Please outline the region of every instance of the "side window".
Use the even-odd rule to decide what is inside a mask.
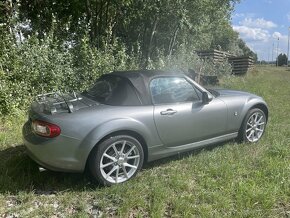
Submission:
[[[152,80],[150,84],[150,88],[153,102],[155,104],[160,104],[175,103],[192,101],[196,101],[200,100],[199,96],[197,92],[198,92],[185,78],[179,77],[160,77]]]

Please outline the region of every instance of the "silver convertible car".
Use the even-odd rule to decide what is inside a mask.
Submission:
[[[95,180],[104,185],[110,185],[124,182],[135,176],[145,162],[155,160],[199,147],[232,139],[252,143],[257,142],[262,136],[265,131],[268,115],[267,105],[261,97],[245,92],[219,89],[209,90],[204,88],[184,74],[170,72],[146,70],[147,71],[134,71],[114,72],[101,76],[91,88],[79,94],[71,94],[51,93],[39,95],[29,110],[29,119],[23,127],[23,137],[29,156],[44,168],[55,171],[82,172],[87,168]]]

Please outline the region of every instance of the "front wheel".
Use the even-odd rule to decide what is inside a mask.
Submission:
[[[258,108],[254,108],[249,111],[246,116],[242,124],[239,135],[239,140],[247,142],[252,143],[258,142],[261,138],[265,131],[267,119],[264,112]]]
[[[130,136],[121,135],[112,137],[104,141],[95,147],[92,151],[89,161],[89,168],[92,176],[99,182],[104,185],[110,185],[125,182],[136,175],[141,168],[143,164],[144,158],[144,153],[141,145],[138,140]]]

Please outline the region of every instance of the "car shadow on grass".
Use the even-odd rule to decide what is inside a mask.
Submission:
[[[65,173],[49,171],[40,172],[38,166],[27,154],[24,145],[18,145],[16,146],[10,147],[0,151],[0,172],[4,172],[0,174],[0,193],[6,193],[15,194],[21,191],[27,193],[32,192],[36,194],[45,195],[55,194],[59,192],[68,191],[79,191],[104,187],[99,184],[92,182],[87,172],[83,173]],[[192,151],[183,153],[154,161],[146,164],[143,167],[144,170],[167,164],[173,161],[177,161],[193,155],[197,155],[204,150],[210,150],[223,145],[226,143],[220,143],[197,149]]]
[[[36,194],[54,194],[61,191],[75,190],[82,190],[85,188],[95,188],[99,186],[98,184],[93,184],[90,180],[86,174],[80,173],[64,173],[49,171],[40,172],[37,164],[28,156],[26,152],[26,148],[22,145],[15,146],[0,150],[0,193],[8,193],[14,194],[20,191],[27,192],[33,192]]]

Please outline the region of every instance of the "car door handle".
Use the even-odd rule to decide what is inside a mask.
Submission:
[[[173,115],[178,112],[176,110],[168,109],[165,111],[161,111],[160,114],[163,115]]]

